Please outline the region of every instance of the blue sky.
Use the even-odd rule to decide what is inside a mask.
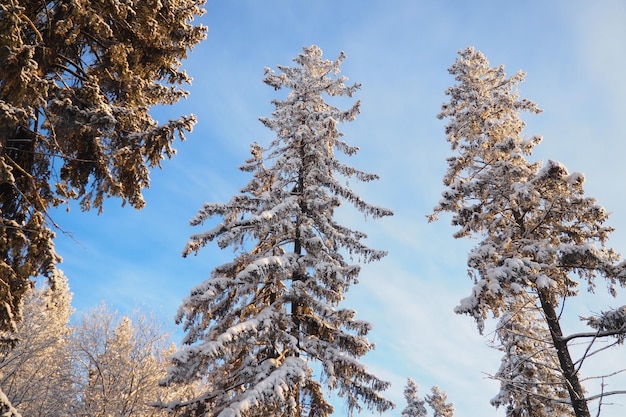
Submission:
[[[394,383],[387,395],[399,405],[391,415],[399,416],[404,405],[401,394],[407,376],[415,378],[424,393],[432,385],[440,385],[456,405],[458,416],[503,416],[488,404],[499,386],[485,376],[496,372],[500,355],[486,346],[492,335],[479,336],[471,319],[452,313],[459,299],[468,295],[472,285],[466,274],[465,260],[472,241],[454,241],[448,217],[429,225],[425,218],[439,198],[449,149],[443,130],[444,122],[436,119],[447,87],[454,81],[447,71],[459,50],[471,45],[484,53],[493,65],[504,64],[509,75],[521,69],[528,73],[520,94],[536,102],[545,112],[538,116],[525,116],[527,135],[539,134],[545,137],[534,158],[557,160],[587,176],[586,192],[613,213],[610,224],[616,227],[611,245],[626,254],[626,144],[623,124],[626,114],[626,4],[622,1],[429,1],[399,0],[379,1],[209,0],[202,23],[209,27],[208,39],[192,51],[184,66],[194,80],[189,98],[173,107],[155,110],[155,117],[161,121],[193,112],[200,120],[186,142],[175,144],[179,154],[152,175],[152,186],[145,194],[148,206],[140,211],[120,207],[119,201],[108,201],[103,214],[57,211],[52,214],[67,234],[59,232],[56,244],[79,311],[104,302],[123,312],[137,307],[155,312],[170,323],[183,297],[216,266],[232,258],[232,252],[208,245],[199,255],[184,259],[180,255],[189,235],[198,231],[187,224],[204,202],[229,200],[249,179],[236,168],[247,158],[250,142],[268,143],[273,136],[257,119],[272,112],[271,100],[280,94],[262,83],[264,66],[290,65],[303,46],[318,45],[331,60],[344,50],[343,75],[363,85],[356,98],[362,100],[362,111],[355,121],[341,127],[347,142],[362,149],[349,163],[382,176],[380,181],[355,187],[368,202],[395,210],[395,217],[374,221],[345,214],[344,224],[369,234],[368,245],[390,251],[384,261],[364,266],[359,283],[348,292],[347,304],[357,309],[360,318],[375,324],[371,336],[378,348],[363,360],[377,375]],[[623,294],[616,301],[600,295],[573,306],[573,317],[626,303]],[[603,417],[623,415],[626,398],[612,398],[619,405],[604,408]],[[615,351],[608,362],[626,367],[622,351]],[[615,382],[611,389],[625,388]]]

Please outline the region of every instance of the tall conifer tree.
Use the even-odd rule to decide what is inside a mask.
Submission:
[[[503,389],[493,403],[497,405],[506,405],[510,416],[549,416],[561,413],[563,397],[569,399],[570,413],[580,417],[590,416],[587,398],[579,375],[580,363],[575,364],[568,343],[579,336],[565,336],[561,328],[561,310],[566,299],[577,295],[579,283],[585,283],[592,291],[597,277],[605,278],[610,292],[615,294],[615,285],[626,283],[623,265],[617,264],[619,255],[604,245],[613,229],[604,225],[609,215],[595,200],[584,195],[582,173],[569,173],[562,164],[554,161],[531,163],[526,158],[540,141],[539,137],[524,138],[521,134],[524,124],[518,114],[523,111],[540,112],[535,104],[519,97],[516,87],[524,78],[523,72],[507,78],[502,66],[492,68],[484,55],[472,48],[461,51],[450,71],[458,83],[447,90],[450,101],[443,106],[439,117],[448,119],[446,133],[455,155],[448,159],[448,170],[444,177],[445,191],[431,218],[442,212],[452,212],[452,224],[458,226],[457,238],[470,236],[482,239],[469,255],[470,274],[475,283],[470,296],[462,300],[456,311],[474,317],[481,331],[488,315],[503,316],[497,330],[505,355],[499,375]],[[612,333],[599,331],[588,335],[594,340]],[[551,384],[549,389],[541,389],[540,384]]]
[[[360,85],[347,85],[345,77],[339,76],[343,53],[334,61],[324,60],[318,46],[310,46],[296,58],[294,67],[278,66],[279,73],[266,69],[264,82],[276,89],[288,89],[287,99],[273,101],[275,108],[272,117],[260,119],[276,136],[267,149],[252,144],[252,156],[241,169],[252,174],[252,180],[227,203],[206,203],[191,223],[198,226],[217,216],[222,221],[209,230],[192,236],[183,254],[188,256],[215,239],[220,248],[232,247],[236,252],[235,259],[214,269],[209,279],[194,288],[179,310],[178,318],[186,332],[182,349],[173,357],[174,364],[165,383],[184,383],[197,378],[207,378],[212,389],[193,400],[169,404],[173,408],[185,408],[190,415],[215,416],[328,416],[334,409],[323,392],[328,388],[344,399],[350,412],[366,407],[381,413],[393,405],[379,394],[389,385],[369,372],[358,359],[373,348],[367,337],[372,324],[355,318],[355,311],[339,307],[350,285],[356,283],[360,267],[347,261],[354,258],[366,263],[383,258],[385,252],[369,248],[362,242],[366,235],[335,222],[334,211],[345,201],[366,215],[375,218],[391,215],[392,211],[370,205],[344,184],[347,177],[370,182],[378,177],[342,163],[334,153],[353,154],[359,149],[342,141],[337,124],[354,120],[359,111],[359,101],[345,111],[327,103],[325,97],[352,96]]]

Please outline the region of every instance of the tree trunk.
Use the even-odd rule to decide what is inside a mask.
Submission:
[[[300,213],[296,221],[296,227],[294,241],[294,254],[300,257],[303,251],[301,239],[301,233],[300,228],[303,214],[306,210],[306,205],[303,199],[304,185],[304,168],[301,167],[298,174],[298,183],[295,190],[296,193],[300,194]],[[300,348],[300,329],[301,325],[300,316],[302,313],[302,305],[301,300],[297,299],[292,301],[291,308],[291,314],[293,322],[295,334],[291,335],[296,337],[298,349]],[[298,387],[294,395],[296,406],[295,415],[292,417],[302,417],[302,407],[300,403],[300,388]],[[292,277],[292,284],[297,281],[301,281],[305,278],[305,274],[301,270],[296,270]],[[304,148],[302,144],[299,147],[300,156],[304,161]],[[296,357],[300,356],[299,352],[295,352]]]
[[[584,396],[584,391],[579,379],[574,363],[571,357],[567,343],[564,339],[559,320],[554,307],[546,291],[540,289],[538,292],[542,309],[545,315],[546,319],[557,354],[562,372],[565,379],[574,412],[577,417],[591,417],[588,406],[587,401]]]

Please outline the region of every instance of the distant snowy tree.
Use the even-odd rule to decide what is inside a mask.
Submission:
[[[166,375],[169,357],[175,350],[169,343],[167,335],[155,320],[141,314],[122,316],[110,311],[106,306],[101,306],[83,315],[82,320],[75,326],[72,343],[75,375],[75,397],[72,404],[73,416],[94,416],[143,417],[165,415],[164,411],[156,409],[153,404],[168,398],[168,392],[157,383]]]
[[[0,5],[0,163],[0,331],[14,330],[19,317],[22,298],[30,285],[30,279],[41,275],[52,278],[58,258],[53,245],[55,223],[48,213],[50,209],[71,200],[79,200],[82,210],[93,208],[101,211],[106,197],[119,197],[123,203],[140,209],[144,204],[142,190],[149,185],[149,169],[159,166],[162,160],[173,155],[172,142],[195,124],[195,116],[182,117],[160,124],[151,117],[150,108],[156,105],[173,104],[188,93],[178,87],[191,79],[180,67],[189,50],[205,37],[205,27],[190,24],[193,18],[202,14],[203,0],[82,1],[78,0],[35,1],[31,0],[3,0]]]
[[[404,390],[404,397],[406,401],[407,405],[401,413],[402,417],[427,417],[427,411],[425,407],[425,401],[418,396],[418,386],[416,382],[412,379],[408,377],[407,384]]]
[[[449,119],[446,129],[447,138],[456,154],[448,159],[449,168],[444,178],[445,191],[431,218],[442,212],[451,212],[453,225],[459,226],[456,238],[471,236],[483,239],[469,254],[470,275],[475,284],[469,297],[462,300],[456,311],[474,317],[481,332],[487,315],[504,316],[513,327],[507,332],[506,325],[501,324],[499,332],[505,357],[500,374],[504,385],[494,404],[518,407],[531,395],[533,403],[544,403],[547,410],[556,409],[563,396],[552,389],[545,391],[552,397],[536,396],[541,388],[519,389],[524,384],[550,383],[560,373],[560,384],[553,387],[566,392],[576,417],[589,416],[588,399],[580,382],[579,367],[572,359],[568,343],[573,337],[562,335],[560,311],[566,298],[576,296],[579,282],[585,282],[592,291],[598,276],[605,278],[610,292],[615,294],[615,285],[625,283],[624,267],[617,264],[619,255],[604,245],[612,229],[604,225],[609,215],[595,200],[584,196],[582,173],[571,173],[559,162],[531,163],[525,158],[540,141],[539,137],[524,138],[520,135],[524,125],[517,113],[524,111],[539,113],[535,104],[518,96],[516,86],[525,78],[522,72],[507,79],[503,67],[491,68],[486,58],[472,48],[463,49],[450,71],[459,83],[446,90],[451,100],[443,106],[439,117]],[[558,373],[546,371],[553,363],[558,363]],[[515,367],[530,366],[532,372],[526,374]],[[521,312],[534,312],[526,318],[516,317]],[[541,363],[520,362],[525,356]],[[551,353],[544,350],[546,343],[551,344]],[[536,380],[537,375],[547,377],[547,381]],[[518,311],[520,298],[526,306]]]
[[[0,352],[0,384],[11,404],[25,416],[46,417],[69,416],[74,397],[74,383],[73,364],[69,348],[72,333],[68,323],[72,312],[71,304],[71,296],[66,278],[57,269],[54,281],[57,288],[53,289],[46,285],[30,291],[24,299],[24,316],[14,335],[16,339],[14,348],[4,345],[4,349]]]
[[[447,402],[447,397],[446,393],[441,391],[437,386],[431,387],[431,394],[426,396],[425,399],[426,403],[433,409],[433,417],[454,417],[454,408],[453,404]]]
[[[23,416],[36,417],[82,417],[131,416],[136,417],[165,415],[165,411],[155,408],[153,404],[173,398],[190,397],[200,385],[192,385],[175,391],[161,387],[157,383],[165,376],[170,355],[176,350],[168,341],[168,337],[156,320],[139,313],[121,317],[102,306],[85,314],[77,324],[70,326],[71,296],[66,279],[59,270],[53,282],[58,287],[53,289],[45,284],[30,291],[24,298],[24,317],[18,324],[17,330],[13,335],[15,346],[10,347],[6,343],[0,353],[0,384],[6,395],[0,395],[0,415],[17,415],[18,410]],[[13,414],[3,414],[11,409]]]
[[[412,378],[408,378],[404,391],[404,395],[407,405],[401,414],[404,417],[427,417],[428,413],[425,404],[428,404],[432,411],[432,417],[454,417],[454,408],[453,404],[447,402],[447,395],[436,386],[431,388],[431,394],[426,396],[425,400],[420,398],[418,394],[418,386]]]
[[[186,257],[215,239],[220,248],[232,247],[236,259],[214,269],[210,278],[193,289],[179,310],[177,321],[183,323],[186,333],[181,350],[175,354],[166,384],[185,383],[198,378],[210,378],[211,390],[190,401],[171,403],[170,407],[198,416],[328,416],[334,409],[323,393],[327,388],[345,399],[349,413],[364,407],[381,413],[394,405],[379,394],[390,385],[373,375],[357,360],[373,348],[366,336],[372,327],[370,323],[355,319],[355,311],[338,306],[351,284],[356,283],[360,267],[345,260],[376,261],[386,252],[370,249],[362,241],[367,235],[338,224],[334,219],[334,211],[345,201],[366,215],[375,218],[391,215],[392,211],[370,205],[344,184],[349,177],[371,182],[379,177],[344,164],[335,155],[335,151],[352,156],[358,149],[343,142],[337,124],[354,120],[359,110],[359,101],[345,111],[328,104],[323,97],[350,96],[359,88],[358,84],[347,86],[345,77],[339,76],[343,52],[336,61],[322,60],[322,51],[316,46],[310,46],[295,59],[296,67],[279,66],[279,74],[266,68],[264,82],[276,89],[286,88],[289,92],[285,100],[275,100],[273,117],[260,120],[277,135],[266,150],[256,143],[251,147],[252,157],[241,169],[252,174],[251,182],[226,203],[208,203],[192,221],[192,225],[200,225],[217,216],[222,221],[210,230],[193,235],[183,253]]]

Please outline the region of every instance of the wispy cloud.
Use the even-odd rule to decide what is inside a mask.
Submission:
[[[529,134],[544,134],[545,140],[537,151],[537,158],[563,160],[571,171],[583,171],[588,177],[588,193],[615,214],[610,222],[617,227],[613,244],[626,253],[626,211],[622,209],[626,166],[622,161],[626,148],[622,129],[626,88],[622,73],[626,63],[625,6],[621,2],[541,1],[506,3],[493,0],[448,3],[403,1],[395,2],[339,2],[328,0],[307,3],[279,0],[262,2],[249,0],[233,2],[207,2],[208,14],[201,20],[210,27],[208,40],[193,51],[184,65],[194,80],[189,99],[174,108],[162,108],[154,113],[160,121],[194,112],[200,121],[172,161],[164,162],[164,171],[152,173],[152,188],[146,192],[148,207],[138,212],[109,201],[102,216],[80,213],[53,213],[63,227],[74,233],[81,245],[61,235],[57,243],[79,309],[98,304],[103,297],[118,308],[149,304],[169,320],[191,288],[209,276],[210,270],[233,255],[210,245],[197,256],[182,260],[180,253],[190,234],[197,231],[187,225],[204,201],[226,201],[246,183],[249,177],[236,169],[248,156],[248,145],[254,141],[266,146],[272,135],[256,118],[272,114],[271,100],[282,96],[262,83],[263,68],[289,64],[305,45],[318,44],[330,60],[345,50],[344,75],[364,85],[354,98],[362,100],[362,112],[354,122],[341,127],[347,142],[363,148],[349,163],[382,176],[379,182],[353,185],[366,201],[395,210],[395,217],[372,221],[340,210],[340,222],[369,234],[368,245],[389,251],[389,256],[379,263],[364,265],[360,283],[349,291],[346,302],[358,310],[359,317],[376,325],[371,335],[378,348],[364,359],[380,377],[394,381],[390,395],[400,407],[389,415],[400,416],[405,377],[414,377],[425,394],[431,385],[440,385],[457,405],[458,415],[503,415],[487,404],[498,388],[481,373],[497,371],[499,357],[477,333],[471,318],[456,316],[451,310],[472,288],[466,276],[466,255],[474,241],[454,241],[448,217],[429,225],[424,217],[439,200],[446,158],[450,153],[441,122],[435,118],[445,97],[444,90],[455,81],[446,71],[459,50],[471,44],[484,51],[493,65],[504,64],[510,75],[521,69],[528,71],[527,82],[520,86],[522,95],[538,102],[545,114],[527,117]],[[599,311],[605,302],[615,306],[621,300],[584,301],[575,311]],[[611,356],[611,364],[625,363],[620,356]],[[622,416],[610,409],[603,417]]]

